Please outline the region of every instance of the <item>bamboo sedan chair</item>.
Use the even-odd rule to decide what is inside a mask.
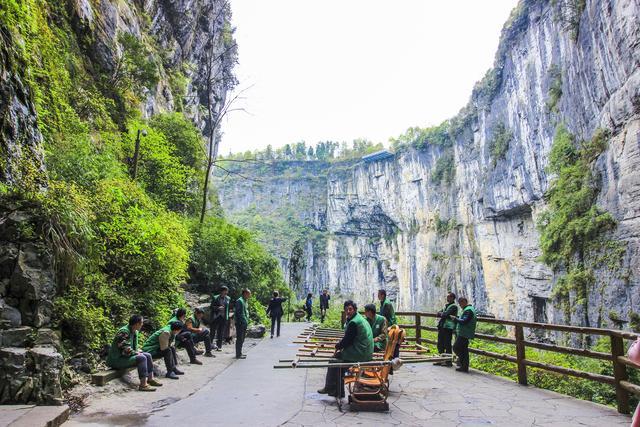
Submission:
[[[387,400],[389,392],[389,377],[392,367],[389,363],[385,365],[377,367],[353,368],[349,371],[345,379],[345,384],[348,386],[349,394],[348,398],[351,410],[360,411],[389,411],[389,406]],[[394,325],[388,329],[388,337],[383,360],[386,361],[392,361],[396,347],[404,341],[405,331],[396,325]]]

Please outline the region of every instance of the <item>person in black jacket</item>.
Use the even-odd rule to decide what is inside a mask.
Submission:
[[[331,297],[330,296],[328,292],[328,289],[324,289],[322,293],[319,297],[320,305],[320,310],[321,322],[324,322],[324,320],[326,316],[326,311],[328,310],[329,306],[329,301]]]
[[[439,321],[437,325],[438,333],[437,347],[439,354],[452,354],[452,339],[456,324],[449,316],[457,316],[458,312],[458,308],[455,301],[456,297],[454,293],[450,292],[447,296],[445,305],[443,310],[438,313]],[[447,366],[452,366],[452,362],[442,362],[434,363],[434,365]]]
[[[313,295],[312,293],[308,293],[305,303],[305,309],[307,316],[308,323],[311,319],[312,315],[313,299]]]
[[[273,297],[270,301],[266,312],[271,318],[271,338],[275,337],[274,336],[274,329],[277,322],[277,336],[280,337],[280,332],[281,320],[283,313],[282,304],[287,298],[280,298],[278,291],[273,291]]]

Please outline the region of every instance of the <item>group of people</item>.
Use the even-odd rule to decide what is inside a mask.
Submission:
[[[320,305],[320,314],[321,322],[324,322],[328,308],[329,308],[330,295],[327,289],[324,289],[319,297]],[[304,308],[306,315],[306,320],[310,321],[313,314],[313,293],[308,293],[305,301]]]
[[[142,346],[139,345],[139,333],[143,325],[143,316],[136,314],[131,316],[127,325],[123,326],[117,331],[107,356],[107,365],[115,369],[122,369],[136,366],[140,380],[139,391],[154,391],[163,384],[153,377],[153,358],[163,358],[166,370],[165,378],[177,380],[184,372],[179,369],[176,348],[185,348],[191,364],[202,365],[196,356],[215,357],[212,351],[221,351],[230,317],[230,299],[227,286],[223,286],[218,294],[213,295],[210,310],[210,330],[204,326],[204,309],[196,308],[191,316],[187,317],[187,309],[178,308],[167,324],[156,331],[147,338]],[[251,290],[244,289],[240,298],[236,300],[233,311],[236,333],[236,359],[246,359],[242,351],[249,320],[248,300],[251,296]],[[204,342],[205,351],[196,349],[196,343]],[[215,338],[217,344],[212,344]]]
[[[346,318],[344,326],[344,336],[335,346],[334,358],[340,362],[354,363],[371,361],[375,352],[384,352],[387,345],[387,328],[397,323],[393,304],[387,299],[386,290],[378,290],[378,299],[380,303],[379,315],[374,304],[369,304],[364,307],[365,316],[359,315],[357,304],[350,300],[344,303]],[[468,349],[469,341],[474,338],[477,319],[476,310],[464,296],[459,298],[457,307],[455,294],[449,292],[444,310],[438,313],[440,320],[438,324],[438,353],[443,354],[452,354],[452,349],[458,357],[459,366],[456,371],[469,372],[469,353]],[[325,386],[317,393],[338,397],[344,397],[344,377],[345,369],[329,367],[325,379]],[[400,342],[394,350],[394,357],[398,356],[400,348]],[[453,348],[451,343],[454,332],[456,337]],[[436,364],[452,366],[451,362]],[[462,315],[457,316],[460,310]]]
[[[439,320],[437,327],[438,331],[437,347],[440,354],[452,354],[452,350],[458,357],[459,366],[455,370],[468,373],[469,367],[469,340],[474,339],[477,321],[477,314],[475,308],[468,302],[467,298],[463,297],[458,298],[458,305],[456,305],[456,295],[451,292],[447,296],[447,301],[442,311],[438,312]],[[435,363],[441,366],[452,366],[451,362]],[[456,335],[455,342],[452,347],[452,339],[454,334]],[[459,311],[461,311],[461,315],[457,316]]]

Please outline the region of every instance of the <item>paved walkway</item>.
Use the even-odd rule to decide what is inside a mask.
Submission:
[[[305,324],[283,324],[283,337],[272,340],[267,338],[248,351],[248,358],[231,364],[211,381],[191,396],[166,406],[130,424],[132,420],[105,419],[103,425],[131,425],[164,426],[186,425],[191,427],[216,425],[233,426],[331,426],[348,424],[430,426],[615,426],[628,426],[631,418],[617,414],[614,409],[531,387],[522,387],[513,382],[477,372],[469,374],[457,373],[452,369],[424,364],[403,366],[392,379],[390,400],[391,408],[390,413],[366,413],[338,412],[334,399],[316,394],[316,390],[323,385],[325,371],[320,369],[275,370],[271,367],[281,358],[292,358],[297,347],[290,343]],[[131,399],[135,398],[136,393],[128,393]]]

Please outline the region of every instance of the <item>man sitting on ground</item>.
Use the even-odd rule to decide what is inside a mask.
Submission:
[[[174,321],[153,333],[145,342],[142,349],[154,357],[163,357],[167,373],[166,377],[170,379],[178,379],[178,375],[185,374],[177,368],[177,357],[176,350],[174,346],[174,338],[183,330],[184,324],[179,321]]]
[[[357,306],[353,301],[349,300],[344,303],[347,320],[344,336],[341,341],[336,344],[336,352],[333,356],[341,362],[366,362],[372,360],[374,345],[372,332],[371,328],[364,317],[357,312]],[[345,394],[344,389],[344,373],[348,370],[345,368],[334,368],[330,367],[327,371],[324,388],[318,390],[318,393],[342,398]]]
[[[204,342],[205,348],[205,357],[216,357],[211,353],[212,349],[210,332],[208,328],[202,326],[202,319],[205,311],[200,308],[196,308],[193,315],[187,318],[185,323],[186,329],[190,332],[193,343]]]
[[[143,324],[143,318],[139,315],[131,315],[128,325],[122,326],[116,334],[108,353],[106,364],[113,369],[122,369],[137,366],[138,373],[140,380],[139,391],[156,391],[153,386],[158,387],[163,385],[154,379],[153,374],[153,364],[152,355],[147,352],[141,351],[138,347],[138,333]]]
[[[194,344],[191,333],[185,326],[186,318],[186,308],[178,308],[176,311],[174,316],[169,320],[169,324],[179,321],[183,325],[183,329],[175,338],[177,348],[185,348],[189,357],[191,365],[192,364],[202,365],[202,362],[196,359],[196,356],[202,354],[202,351],[197,351]]]
[[[387,340],[387,320],[383,316],[376,314],[376,306],[373,304],[369,304],[365,306],[365,315],[371,328],[374,342],[374,352],[383,352],[386,350]]]

